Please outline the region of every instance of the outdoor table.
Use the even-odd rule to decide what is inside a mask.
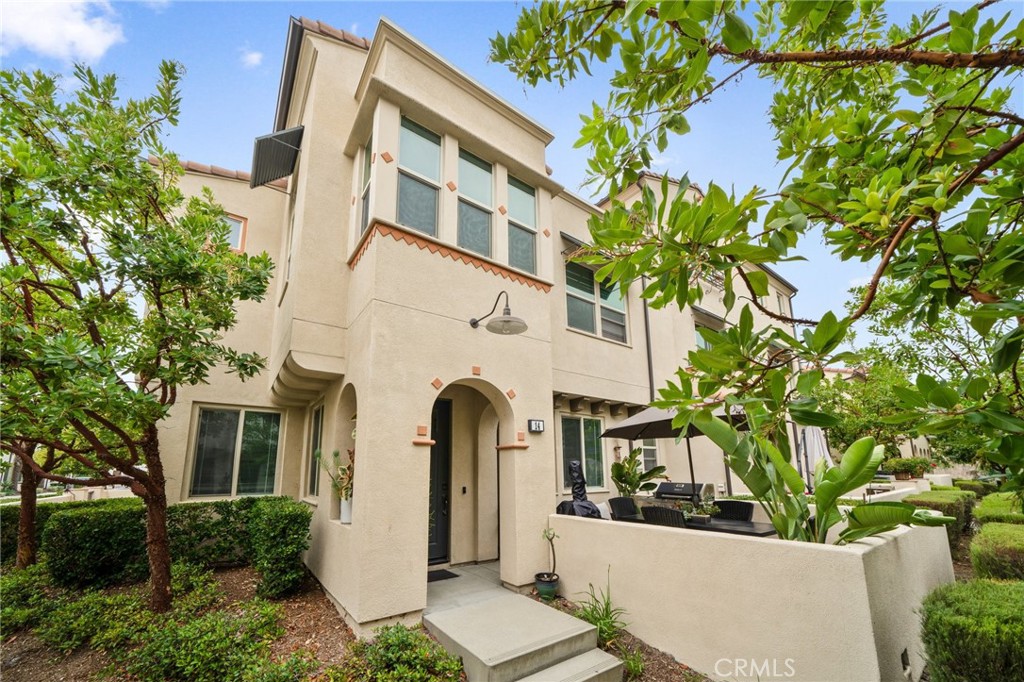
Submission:
[[[686,522],[686,529],[701,530],[751,536],[764,537],[773,536],[777,534],[773,525],[769,523],[737,520],[731,519],[719,519],[712,517],[704,523]]]

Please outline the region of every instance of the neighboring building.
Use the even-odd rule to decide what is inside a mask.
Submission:
[[[527,586],[548,561],[541,530],[558,502],[568,497],[565,462],[583,460],[592,500],[614,496],[609,466],[630,444],[600,439],[601,431],[646,405],[700,342],[696,327],[725,325],[721,290],[709,282],[700,310],[652,310],[643,305],[638,282],[624,299],[566,256],[588,240],[587,219],[601,210],[557,185],[546,169],[545,149],[553,135],[384,19],[371,42],[306,19],[291,21],[275,122],[278,132],[302,126],[299,160],[287,179],[250,190],[246,174],[189,164],[181,185],[189,194],[209,185],[234,222],[236,247],[254,253],[266,250],[278,265],[265,302],[240,304],[238,323],[225,340],[239,350],[259,352],[269,359],[269,369],[248,383],[214,372],[208,384],[182,391],[161,432],[171,502],[271,493],[295,496],[315,508],[307,563],[356,630],[362,633],[388,619],[416,619],[425,605],[427,565],[499,560],[501,579],[510,586]],[[356,453],[352,523],[340,523],[338,501],[312,456],[316,449]],[[489,311],[502,291],[501,302],[530,326],[524,334],[504,336],[468,324]],[[666,441],[641,443],[647,465],[664,464],[676,480],[688,480],[685,447]],[[694,441],[696,477],[725,491],[730,482],[719,450]],[[794,288],[771,271],[768,305],[789,315]],[[258,178],[288,155],[288,144],[270,139],[253,167]]]

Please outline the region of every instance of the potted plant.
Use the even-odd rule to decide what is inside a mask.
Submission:
[[[654,490],[656,485],[653,481],[657,479],[667,479],[665,466],[656,466],[647,471],[643,471],[642,448],[635,448],[621,461],[613,462],[611,466],[611,478],[620,495],[624,497],[632,497],[641,491],[645,492]]]
[[[347,450],[349,458],[348,464],[342,463],[340,451],[336,450],[332,453],[330,461],[325,461],[320,450],[316,451],[315,455],[331,480],[331,489],[340,501],[340,522],[347,524],[351,523],[352,509],[352,497],[354,478],[354,449]]]
[[[920,466],[916,458],[907,458],[895,457],[885,461],[882,468],[887,471],[892,472],[897,480],[908,480],[913,476]]]
[[[559,577],[556,571],[556,557],[554,543],[554,539],[558,536],[552,528],[546,527],[542,532],[542,538],[546,540],[549,544],[551,560],[551,570],[548,572],[535,573],[535,587],[540,597],[546,601],[554,599],[557,595]]]
[[[689,505],[683,509],[684,516],[688,522],[707,524],[711,517],[718,514],[721,510],[710,500],[703,500],[697,505]]]

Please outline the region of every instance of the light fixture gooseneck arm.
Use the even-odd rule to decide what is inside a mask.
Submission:
[[[480,318],[474,318],[469,321],[470,326],[474,328],[478,327],[480,322],[494,314],[497,309],[498,302],[503,294],[505,297],[505,308],[504,312],[505,316],[510,315],[510,310],[507,291],[501,291],[498,295],[490,312]]]

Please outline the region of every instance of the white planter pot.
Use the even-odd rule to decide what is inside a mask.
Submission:
[[[340,499],[340,522],[344,524],[351,524],[352,518],[352,498]]]

